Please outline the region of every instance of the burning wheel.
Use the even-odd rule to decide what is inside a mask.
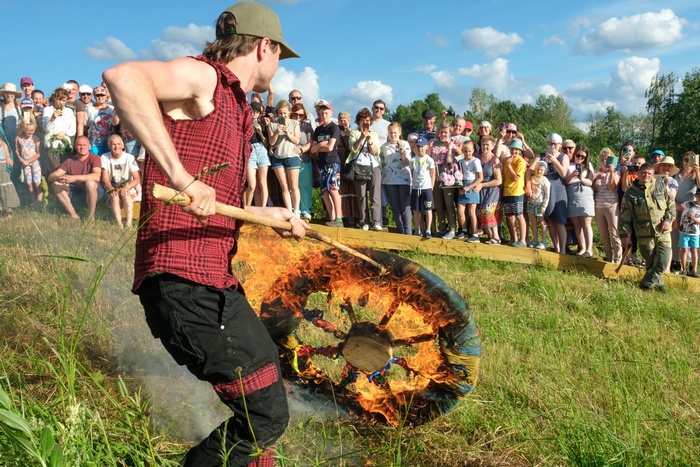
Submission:
[[[333,397],[347,408],[377,422],[397,425],[401,420],[414,425],[424,423],[452,409],[461,398],[472,391],[477,382],[481,348],[480,334],[464,299],[438,277],[411,261],[386,253],[365,249],[363,253],[384,266],[388,272],[381,275],[363,261],[337,250],[329,250],[310,254],[280,277],[266,293],[261,304],[261,318],[282,353],[281,361],[285,377],[295,379],[304,386]]]

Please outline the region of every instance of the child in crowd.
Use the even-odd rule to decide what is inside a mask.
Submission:
[[[480,185],[483,180],[483,173],[480,160],[475,157],[475,144],[471,141],[465,141],[460,148],[463,158],[458,161],[459,167],[463,180],[463,186],[458,193],[458,204],[457,208],[458,218],[461,230],[458,234],[456,238],[461,239],[468,235],[467,220],[468,216],[471,233],[467,241],[474,243],[479,242],[476,209],[480,202]]]
[[[527,248],[525,241],[527,228],[523,210],[524,202],[524,183],[527,164],[525,160],[522,156],[523,150],[523,146],[522,141],[518,138],[512,138],[508,146],[510,154],[503,159],[503,196],[502,203],[503,211],[506,217],[510,238],[510,243],[513,247],[520,248]]]
[[[42,171],[39,160],[41,153],[41,142],[39,138],[35,133],[37,128],[36,123],[21,123],[21,133],[16,138],[15,144],[18,157],[18,162],[21,164],[23,171],[21,175],[24,179],[27,185],[31,201],[31,207],[34,209],[41,206],[43,201],[43,190],[41,186]]]
[[[697,269],[698,261],[698,249],[700,246],[700,189],[694,195],[694,200],[682,203],[683,208],[679,225],[679,240],[681,267],[681,274],[696,278],[699,277]],[[687,255],[690,250],[691,260],[690,269],[687,269]]]
[[[432,213],[433,209],[433,195],[432,188],[434,185],[436,177],[435,163],[433,159],[427,156],[428,150],[427,151],[428,142],[425,137],[420,136],[415,140],[416,155],[411,160],[409,165],[412,177],[411,205],[414,215],[414,221],[416,228],[415,235],[421,236],[421,207],[425,212],[425,238],[432,238],[430,227],[433,219]]]
[[[8,217],[12,215],[13,209],[19,207],[20,201],[10,177],[10,173],[13,166],[13,162],[9,147],[5,142],[5,135],[0,124],[0,214],[4,213]]]
[[[545,176],[547,168],[547,162],[543,161],[539,161],[535,166],[534,172],[530,180],[530,198],[527,205],[527,210],[530,223],[530,227],[533,235],[533,240],[531,244],[532,248],[543,249],[547,248],[545,244],[547,236],[547,225],[545,221],[544,216],[549,200],[550,194],[551,183]],[[541,241],[538,240],[538,225],[542,232]]]

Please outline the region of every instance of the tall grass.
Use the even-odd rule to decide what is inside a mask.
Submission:
[[[668,287],[667,295],[641,292],[634,283],[601,280],[582,273],[565,273],[550,268],[406,253],[412,259],[428,267],[468,299],[483,336],[482,375],[474,393],[449,414],[420,427],[387,428],[349,419],[329,401],[315,413],[296,412],[286,433],[277,445],[279,466],[344,466],[603,465],[694,465],[700,448],[699,320],[696,296],[679,287]],[[157,343],[149,336],[139,303],[129,292],[132,274],[133,242],[112,224],[98,220],[89,227],[52,216],[18,212],[12,219],[0,222],[0,325],[4,337],[0,353],[0,465],[175,465],[196,437],[182,432],[181,418],[167,418],[165,397],[174,392],[183,404],[196,402],[177,392],[187,378],[159,362],[149,367],[121,358],[127,353],[140,355],[139,362],[157,359]],[[216,400],[205,400],[188,413],[202,411],[205,421],[216,414]],[[171,390],[156,391],[145,381],[152,376],[162,379]],[[212,418],[200,431],[203,435],[220,422]],[[204,386],[201,393],[211,397],[213,392]]]

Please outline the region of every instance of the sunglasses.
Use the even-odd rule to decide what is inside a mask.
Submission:
[[[289,116],[291,116],[291,118],[295,118],[304,119],[306,116],[306,114],[300,113],[293,113]]]
[[[373,108],[377,110],[385,110],[385,108],[384,107],[374,106]]]
[[[80,93],[81,96],[90,96],[93,94],[91,93]]]
[[[506,132],[509,134],[517,134],[517,131],[509,130]]]
[[[96,94],[95,97],[106,97],[106,94]]]
[[[573,150],[576,148],[574,147],[563,147],[564,150]]]
[[[291,98],[290,96],[290,101],[293,101],[302,100],[302,96],[292,96]]]
[[[578,159],[585,159],[586,157],[586,155],[577,155],[579,154],[575,155],[575,158]]]

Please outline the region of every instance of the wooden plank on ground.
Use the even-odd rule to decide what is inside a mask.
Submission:
[[[573,270],[582,271],[605,279],[623,279],[631,281],[640,281],[643,274],[643,269],[624,265],[616,272],[618,265],[604,261],[599,258],[581,258],[569,255],[561,255],[548,251],[529,248],[515,248],[503,245],[490,245],[482,243],[470,243],[463,240],[445,240],[438,238],[427,239],[416,236],[393,233],[386,230],[380,231],[329,227],[313,223],[312,228],[350,246],[402,251],[417,251],[432,254],[467,257],[477,257],[490,260],[512,262],[527,265],[538,265],[547,264],[559,270]],[[687,287],[687,291],[700,292],[700,279],[686,277],[673,274],[664,274],[664,281],[669,284]]]

